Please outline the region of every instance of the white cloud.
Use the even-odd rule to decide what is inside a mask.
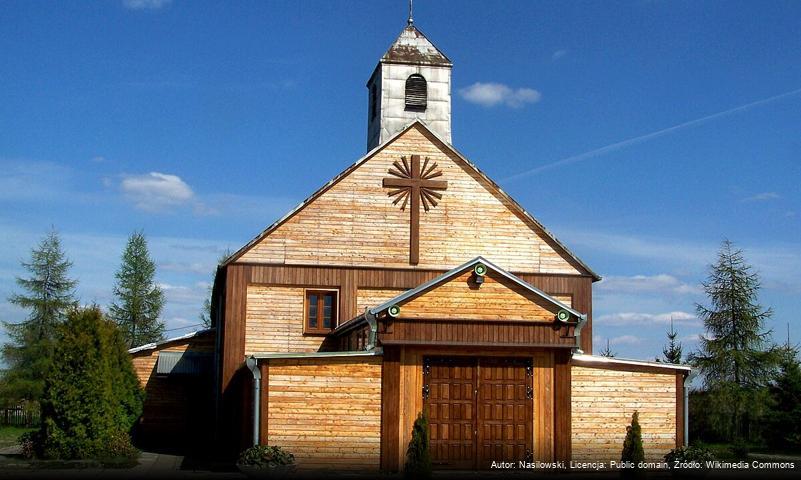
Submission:
[[[460,95],[469,102],[477,104],[486,107],[493,107],[502,104],[512,108],[519,108],[528,103],[537,103],[541,98],[541,94],[536,90],[529,88],[522,88],[514,89],[506,85],[498,83],[485,83],[477,82],[472,85],[459,90]]]
[[[127,198],[133,202],[136,207],[142,210],[152,212],[159,212],[171,207],[185,205],[193,199],[194,193],[190,187],[179,176],[155,172],[150,172],[149,174],[128,176],[121,181],[121,188]]]
[[[598,290],[610,292],[629,293],[635,293],[652,292],[656,293],[691,294],[697,294],[702,292],[701,286],[696,286],[685,283],[673,276],[668,274],[659,274],[650,276],[645,275],[623,276],[609,276],[604,278],[597,286]]]
[[[689,325],[698,324],[699,322],[696,316],[690,313],[681,311],[674,311],[665,313],[655,314],[632,312],[624,312],[601,315],[593,320],[596,325],[623,326],[638,326],[643,327],[658,324],[669,324],[672,317],[674,324],[684,324]]]
[[[742,201],[745,202],[760,202],[780,199],[781,197],[777,192],[762,192],[749,197],[744,198]]]
[[[642,342],[642,338],[632,335],[624,335],[611,338],[609,340],[610,345],[633,345],[638,344]]]
[[[568,51],[564,49],[560,49],[555,51],[552,55],[552,60],[556,61],[567,55]]]
[[[172,0],[123,0],[123,6],[128,9],[135,10],[155,10],[160,9],[170,4]]]

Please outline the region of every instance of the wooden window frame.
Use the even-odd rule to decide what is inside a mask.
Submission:
[[[339,314],[339,290],[326,288],[306,288],[304,291],[304,304],[303,331],[304,335],[326,335],[332,332],[338,326]],[[334,298],[332,313],[332,324],[331,328],[322,327],[323,323],[323,311],[322,307],[325,295],[333,294]],[[318,327],[314,328],[310,327],[309,322],[309,297],[312,293],[318,295],[317,315]]]

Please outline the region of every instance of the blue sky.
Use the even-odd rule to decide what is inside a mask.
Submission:
[[[606,279],[593,288],[596,350],[609,339],[619,357],[651,358],[659,353],[671,314],[688,349],[702,328],[694,315],[694,303],[702,299],[699,284],[723,237],[736,242],[763,277],[762,303],[775,309],[769,325],[782,341],[789,321],[794,342],[801,341],[801,52],[801,2],[720,1],[516,2],[417,0],[415,22],[453,61],[453,143]],[[163,315],[170,329],[195,325],[216,258],[227,249],[236,249],[366,151],[366,82],[377,61],[405,25],[405,1],[322,2],[107,0],[103,1],[5,1],[0,11],[0,186],[0,318],[16,322],[25,314],[6,302],[30,249],[53,224],[63,236],[83,302],[108,303],[123,244],[130,231],[145,230],[168,301]]]

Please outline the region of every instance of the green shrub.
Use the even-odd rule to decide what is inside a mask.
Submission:
[[[627,431],[620,460],[632,462],[636,465],[640,462],[644,461],[644,452],[642,443],[641,428],[638,419],[638,413],[636,410],[632,416],[631,424],[627,427]]]
[[[105,318],[96,306],[71,313],[66,322],[60,329],[54,348],[53,365],[46,378],[42,403],[42,425],[35,447],[38,454],[47,458],[68,459],[81,459],[107,457],[110,453],[133,454],[134,450],[130,445],[129,433],[141,412],[143,396],[122,336],[115,324]]]
[[[700,463],[703,468],[706,468],[705,462],[714,460],[714,456],[710,450],[699,444],[681,447],[671,450],[664,458],[669,468],[673,469],[676,461],[682,463],[696,462]]]
[[[18,443],[21,449],[21,454],[23,458],[30,459],[36,456],[36,446],[40,443],[39,436],[40,432],[35,431],[31,432],[27,432],[21,435],[18,439]]]
[[[427,416],[425,412],[421,412],[418,416],[413,425],[412,438],[408,446],[406,455],[407,457],[404,472],[405,476],[409,478],[431,478],[432,466],[429,443],[430,442]]]
[[[281,447],[275,446],[257,445],[242,451],[238,459],[237,465],[257,467],[260,468],[273,468],[281,466],[290,465],[294,464],[294,455],[285,451]]]
[[[115,432],[109,436],[99,456],[106,459],[133,459],[138,458],[140,451],[133,446],[130,435],[122,432]]]

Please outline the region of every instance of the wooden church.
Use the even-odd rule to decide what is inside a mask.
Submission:
[[[197,385],[208,385],[213,394],[209,417],[214,418],[216,440],[234,453],[255,443],[279,446],[294,454],[299,467],[396,471],[403,468],[414,421],[424,411],[429,419],[433,467],[468,470],[489,468],[492,462],[619,460],[627,425],[635,411],[639,412],[646,458],[657,460],[686,439],[686,367],[592,356],[592,285],[601,278],[451,144],[451,61],[410,22],[375,67],[368,82],[367,153],[231,256],[219,269],[213,290],[213,329],[133,350],[134,363],[150,394],[141,422],[142,430],[172,427],[191,437],[195,423],[209,427],[211,418],[193,419],[186,404],[197,403]],[[187,391],[186,378],[193,374],[203,379]]]

